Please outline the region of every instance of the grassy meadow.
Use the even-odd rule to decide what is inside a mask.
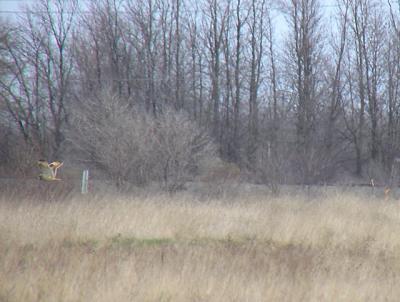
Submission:
[[[171,195],[154,194],[138,197],[126,195],[82,196],[69,196],[61,200],[43,200],[37,196],[0,195],[0,301],[183,301],[400,301],[400,204],[394,200],[388,201],[374,197],[338,193],[310,200],[305,196],[286,196],[250,195],[230,198],[198,199],[188,194]]]

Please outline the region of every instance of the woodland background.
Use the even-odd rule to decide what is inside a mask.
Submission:
[[[36,158],[64,160],[69,166],[90,167],[118,184],[129,183],[143,186],[152,182],[160,182],[174,189],[199,175],[204,166],[218,167],[213,177],[241,173],[248,181],[271,185],[336,183],[350,181],[366,182],[373,178],[382,183],[387,181],[400,146],[400,17],[400,5],[397,1],[359,0],[338,0],[330,7],[332,17],[328,19],[324,13],[328,6],[322,0],[200,0],[104,0],[83,2],[75,0],[40,1],[26,7],[16,18],[0,20],[0,172],[5,177],[24,177],[33,175]],[[277,15],[285,17],[287,30],[278,29]]]

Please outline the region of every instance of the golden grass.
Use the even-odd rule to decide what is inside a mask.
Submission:
[[[189,194],[172,197],[160,195],[142,198],[109,196],[101,197],[77,197],[61,202],[42,202],[35,200],[1,197],[0,202],[0,301],[260,301],[399,301],[400,291],[400,204],[376,199],[367,199],[347,194],[339,194],[309,202],[305,197],[250,197],[234,200],[209,200],[205,202],[195,201]]]

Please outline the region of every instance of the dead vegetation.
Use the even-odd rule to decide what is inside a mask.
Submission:
[[[62,203],[55,200],[43,202],[35,198],[0,197],[0,301],[332,301],[396,301],[400,291],[396,285],[400,282],[399,204],[376,199],[365,199],[352,195],[335,194],[327,198],[310,201],[303,197],[280,197],[274,198],[253,195],[243,199],[197,201],[188,195],[182,194],[178,196],[156,195],[141,198],[108,196],[66,197]]]

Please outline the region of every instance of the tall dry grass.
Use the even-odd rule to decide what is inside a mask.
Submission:
[[[389,202],[347,194],[334,194],[329,197],[309,201],[304,197],[273,197],[251,196],[234,199],[197,201],[188,195],[172,196],[159,195],[143,197],[100,196],[68,198],[62,201],[43,202],[36,198],[0,197],[0,301],[394,301],[398,301],[400,293],[400,205],[395,201]]]

